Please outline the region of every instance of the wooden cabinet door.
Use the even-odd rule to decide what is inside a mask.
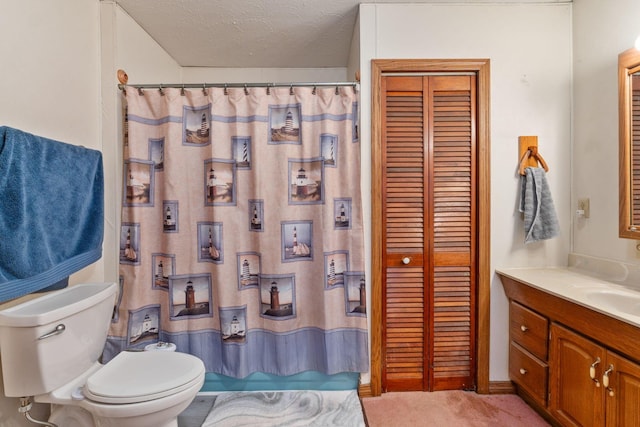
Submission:
[[[475,75],[387,76],[382,78],[382,145],[383,167],[382,175],[383,267],[383,388],[387,391],[419,390],[471,389],[475,387],[475,373],[476,223],[476,126]]]
[[[604,425],[604,402],[602,396],[602,376],[606,359],[606,353],[604,349],[593,342],[565,328],[554,323],[551,327],[551,347],[549,363],[550,375],[550,395],[549,408],[552,414],[563,426],[600,427]],[[595,369],[595,379],[590,378],[590,369],[593,364]]]
[[[606,365],[603,369],[613,368],[608,378],[610,383],[608,389],[604,389],[606,404],[606,427],[636,427],[640,426],[640,365],[632,362],[621,356],[609,351],[607,355],[607,361]]]

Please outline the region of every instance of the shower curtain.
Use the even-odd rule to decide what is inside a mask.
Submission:
[[[368,365],[362,213],[360,186],[360,147],[357,131],[357,94],[354,86],[217,88],[204,87],[200,89],[169,88],[149,89],[125,88],[123,190],[120,238],[120,289],[103,358],[105,363],[122,350],[141,349],[159,342],[174,343],[178,351],[192,353],[203,360],[208,371],[241,379],[254,372],[289,375],[311,370],[327,374],[368,371]]]

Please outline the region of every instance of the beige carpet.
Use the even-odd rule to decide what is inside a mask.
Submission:
[[[378,397],[364,398],[362,402],[369,427],[416,427],[420,426],[441,427],[549,427],[548,423],[543,419],[516,395],[480,395],[473,392],[457,391],[441,391],[439,392],[415,392],[385,393]]]

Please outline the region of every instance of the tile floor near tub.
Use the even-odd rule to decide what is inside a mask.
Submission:
[[[215,395],[198,395],[194,401],[178,418],[178,427],[274,427],[278,426],[297,427],[365,427],[364,414],[356,390],[330,391],[301,390],[297,391],[257,392],[226,392]]]

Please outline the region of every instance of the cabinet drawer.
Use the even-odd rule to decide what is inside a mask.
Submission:
[[[510,339],[516,342],[538,358],[545,361],[547,360],[548,342],[548,319],[540,315],[517,303],[512,301],[510,304]]]
[[[512,341],[510,344],[509,363],[509,373],[511,380],[527,392],[543,406],[546,406],[548,369],[548,365]]]

